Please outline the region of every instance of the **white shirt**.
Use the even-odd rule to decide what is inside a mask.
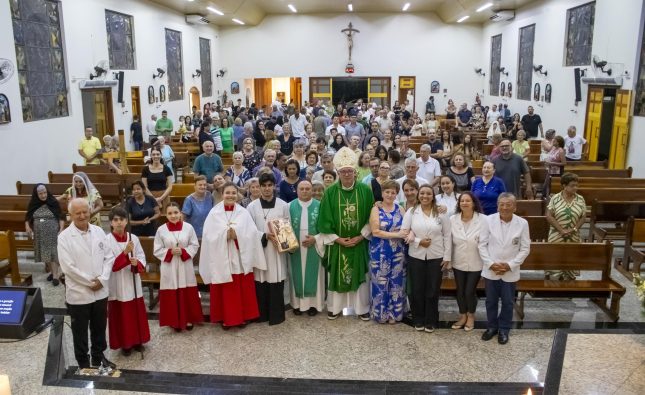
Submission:
[[[419,168],[417,172],[418,175],[427,180],[429,184],[433,183],[435,177],[441,177],[441,166],[437,160],[429,156],[427,161],[424,162],[422,158],[417,158],[417,163]]]
[[[144,137],[143,135],[144,141],[149,142],[149,135],[156,136],[157,134],[155,129],[156,125],[156,121],[150,120],[146,123],[145,130],[143,131]]]
[[[306,117],[304,115],[300,114],[298,118],[296,119],[295,115],[291,115],[289,119],[289,123],[291,127],[292,133],[296,138],[302,138],[305,134],[305,126],[307,123]]]
[[[436,196],[435,201],[437,205],[441,205],[446,207],[447,209],[446,215],[450,217],[456,212],[458,197],[459,199],[459,195],[453,191],[452,195],[446,195],[444,192]]]
[[[386,130],[391,129],[392,123],[389,119],[390,118],[383,118],[379,116],[375,118],[375,120],[379,125],[379,129],[383,134]]]
[[[109,289],[109,281],[114,255],[108,247],[105,233],[100,227],[90,224],[87,232],[80,231],[72,222],[69,227],[61,232],[58,236],[58,256],[60,264],[66,279],[66,302],[73,305],[82,304],[89,304],[108,297]],[[98,278],[103,287],[95,292],[90,289],[93,280]]]
[[[325,136],[329,139],[330,135],[331,137],[330,131],[332,128],[336,128],[339,134],[343,135],[341,136],[346,136],[346,131],[344,127],[339,124],[338,126],[335,126],[332,124],[326,128],[325,132]]]
[[[495,111],[489,110],[487,114],[487,122],[489,125],[497,121],[497,120],[500,116],[501,115],[499,111]]]
[[[576,160],[581,160],[583,147],[587,142],[584,138],[576,134],[572,139],[567,135],[564,139],[565,143],[564,146],[565,154],[566,158]]]
[[[397,195],[397,201],[400,202],[405,202],[406,200],[405,195],[403,191],[403,182],[408,178],[405,174],[404,176],[396,180],[400,187],[399,193]],[[417,173],[417,175],[414,180],[419,184],[417,185],[421,186],[425,184],[428,184],[428,181],[424,178],[420,177]]]
[[[423,211],[420,205],[409,209],[404,216],[401,229],[410,230],[414,233],[415,237],[414,241],[409,246],[408,255],[421,260],[428,259],[436,259],[441,258],[445,261],[450,261],[452,252],[450,222],[448,217],[440,214],[436,216],[427,216]],[[419,245],[420,241],[425,238],[431,239],[430,247],[424,248]]]
[[[520,266],[529,254],[531,245],[528,223],[525,219],[513,214],[511,222],[503,222],[498,212],[487,217],[487,229],[482,228],[480,235],[479,250],[484,266],[482,272],[482,277],[493,280],[497,280],[501,279],[506,282],[517,282],[520,278]],[[495,262],[508,264],[511,270],[500,276],[490,270],[490,266]]]
[[[461,214],[456,214],[450,217],[451,226],[452,254],[451,264],[454,269],[472,272],[481,271],[483,268],[483,263],[479,251],[479,246],[480,236],[483,229],[487,228],[488,223],[485,214],[474,213],[473,218],[468,222],[463,222],[461,218]]]

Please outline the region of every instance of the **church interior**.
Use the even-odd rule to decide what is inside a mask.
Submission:
[[[498,394],[645,394],[645,286],[634,284],[633,274],[641,274],[645,251],[645,161],[640,155],[645,146],[645,1],[639,0],[246,0],[9,0],[0,2],[0,129],[5,138],[0,146],[4,167],[0,180],[0,348],[0,394],[241,393],[399,394],[418,393]],[[587,220],[580,231],[587,243],[572,256],[551,256],[546,239],[531,242],[532,250],[583,274],[554,293],[541,271],[533,266],[521,275],[545,286],[517,292],[510,341],[505,345],[480,340],[487,323],[484,294],[480,294],[472,333],[450,328],[461,314],[453,295],[443,292],[439,304],[439,327],[432,333],[415,331],[409,320],[393,325],[360,320],[350,309],[333,321],[325,314],[294,314],[286,303],[286,320],[278,325],[255,323],[231,329],[207,322],[181,334],[160,325],[159,281],[142,286],[151,337],[144,350],[127,355],[108,348],[105,355],[119,367],[115,374],[83,373],[78,370],[64,285],[53,287],[25,232],[25,207],[17,208],[16,195],[28,200],[38,182],[50,185],[55,196],[65,192],[77,167],[85,164],[78,152],[85,128],[91,127],[96,138],[124,135],[118,157],[141,173],[142,155],[127,157],[135,148],[129,132],[135,115],[144,126],[165,111],[173,123],[210,103],[236,103],[271,113],[276,102],[298,108],[317,103],[341,104],[361,101],[383,107],[405,102],[423,118],[429,97],[433,97],[437,117],[444,119],[449,102],[470,107],[478,98],[484,106],[501,105],[522,116],[530,105],[548,129],[565,138],[572,125],[588,142],[588,185],[581,184],[588,206]],[[19,338],[5,338],[4,304],[12,284],[25,289],[26,306],[47,320]],[[106,205],[100,213],[106,232],[111,202],[123,200],[123,187],[96,180]],[[173,140],[177,181],[199,152],[199,146],[181,157]],[[204,315],[210,314],[208,284],[199,291]],[[547,201],[543,195],[536,215],[543,216]],[[123,176],[129,186],[135,178]],[[589,287],[602,282],[606,288]]]

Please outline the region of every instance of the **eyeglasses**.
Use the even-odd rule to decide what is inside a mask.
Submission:
[[[379,170],[390,170],[390,167],[380,167]]]

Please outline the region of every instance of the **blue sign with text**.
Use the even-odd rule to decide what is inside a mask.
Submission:
[[[23,290],[0,290],[0,324],[17,324],[21,321],[27,295],[27,291]]]

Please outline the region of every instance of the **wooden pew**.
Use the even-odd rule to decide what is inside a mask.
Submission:
[[[578,184],[580,188],[593,188],[602,189],[611,188],[640,189],[645,188],[645,179],[640,178],[617,178],[595,177],[579,177]],[[559,193],[562,189],[561,181],[560,177],[550,177],[550,193]]]
[[[641,218],[635,218],[630,216],[627,222],[626,229],[626,235],[623,260],[615,259],[615,266],[628,280],[633,281],[633,274],[640,274],[642,265],[645,260],[645,219]]]
[[[84,172],[88,174],[93,173],[101,173],[116,174],[109,166],[105,165],[79,165],[73,164],[72,169],[73,173],[79,172]],[[131,175],[136,173],[141,174],[144,165],[142,160],[133,160],[129,160],[128,168]],[[71,183],[71,177],[69,181]]]
[[[12,287],[13,286],[28,285],[32,284],[32,274],[21,274],[19,268],[14,233],[10,230],[0,232],[0,279],[2,279],[2,285],[4,285],[6,277],[10,277]]]
[[[104,202],[108,202],[114,204],[120,204],[122,195],[121,183],[98,183],[94,185],[101,195]],[[71,181],[68,183],[53,183],[45,184],[51,193],[55,195],[62,195],[71,185]],[[22,195],[28,194],[30,195],[37,184],[35,183],[23,183],[17,180],[16,184],[17,194]]]
[[[611,272],[613,245],[607,241],[606,243],[532,243],[530,254],[521,266],[521,270],[550,270],[554,271],[573,270],[601,272],[601,280],[587,280],[577,279],[568,281],[537,279],[520,279],[517,284],[517,290],[519,297],[518,315],[523,319],[525,295],[529,294],[534,297],[550,297],[589,298],[614,320],[618,322],[620,309],[620,300],[626,291],[624,287],[610,277]],[[609,306],[606,305],[609,297],[611,301]]]
[[[129,187],[133,182],[141,179],[141,173],[131,173],[120,175],[113,173],[86,173],[88,177],[93,184],[116,183],[122,183],[123,188]],[[62,183],[71,182],[73,174],[65,173],[55,173],[49,170],[48,175],[48,179],[50,183]]]
[[[154,255],[154,237],[139,237],[141,245],[146,257],[147,271],[141,274],[142,287],[148,289],[148,293],[149,301],[148,305],[150,310],[154,308],[158,302],[158,294],[156,297],[154,293],[155,288],[158,288],[160,283],[160,266],[162,263]],[[199,250],[193,259],[193,263],[195,267],[198,267],[199,261]],[[196,277],[198,285],[204,285],[203,281],[200,275],[196,272]]]
[[[570,172],[576,174],[580,177],[596,177],[619,178],[631,178],[633,169],[630,167],[626,169],[582,169],[573,167],[565,166],[565,172]]]
[[[645,218],[645,201],[631,201],[627,199],[623,201],[613,201],[607,200],[603,201],[597,200],[592,200],[589,232],[591,241],[597,240],[602,241],[607,239],[620,240],[626,238],[626,223],[630,217],[639,218]],[[645,199],[645,189],[639,195],[641,199]],[[614,199],[620,196],[617,191],[614,194]],[[603,227],[598,225],[612,225],[615,227]],[[605,189],[600,189],[597,191],[608,191]],[[620,190],[624,192],[632,190]]]
[[[548,237],[550,226],[545,216],[521,216],[527,221],[529,226],[530,238],[532,242],[546,242],[548,239]]]
[[[645,200],[645,188],[632,188],[628,189],[618,188],[593,188],[579,187],[577,193],[583,196],[588,205],[595,200],[602,201],[640,201]]]
[[[522,217],[529,216],[545,216],[545,209],[546,205],[544,200],[517,200],[516,210],[515,214]]]
[[[567,168],[575,168],[600,169],[607,168],[607,162],[585,161],[578,161],[576,162],[570,161],[566,163],[565,172]],[[532,167],[540,167],[544,168],[544,163],[537,161],[527,161],[528,165]]]

